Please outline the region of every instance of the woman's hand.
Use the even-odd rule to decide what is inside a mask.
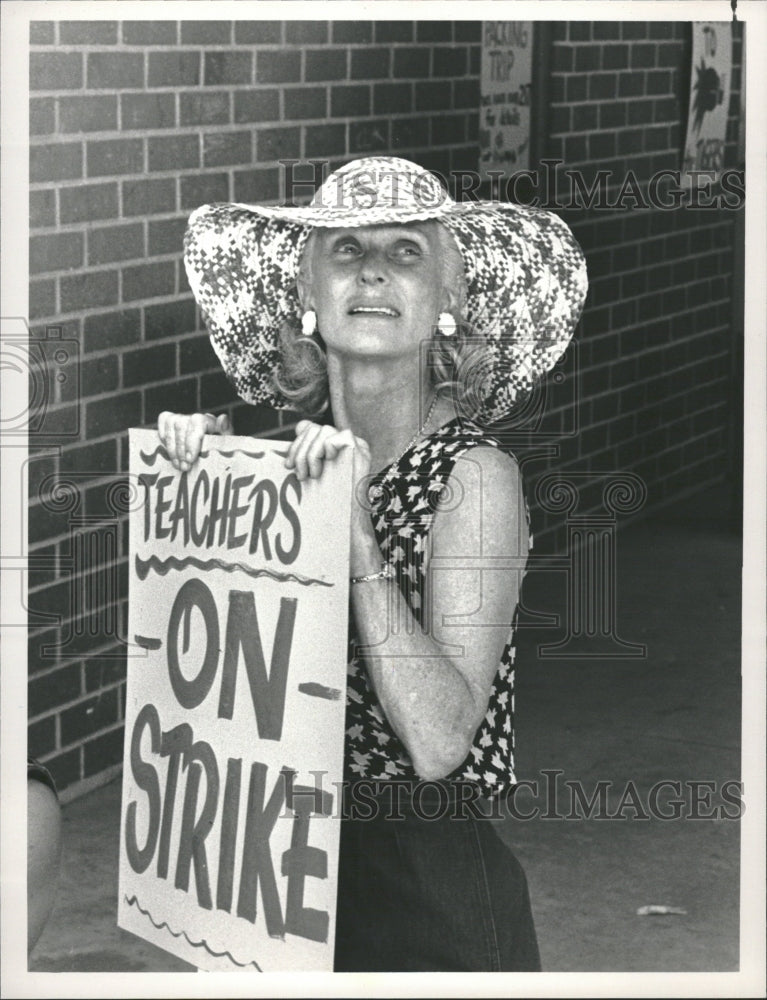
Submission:
[[[307,420],[301,420],[296,426],[296,438],[291,444],[285,462],[286,467],[294,469],[298,479],[319,478],[326,462],[334,460],[342,449],[350,447],[354,448],[354,477],[356,482],[368,474],[370,466],[370,453],[366,440],[354,436],[350,429],[340,431],[331,425],[320,425]]]
[[[360,483],[365,482],[369,476],[371,460],[369,446],[365,440],[354,436],[350,429],[340,431],[333,426],[316,424],[305,419],[296,425],[296,437],[290,446],[285,462],[286,467],[293,469],[299,480],[320,478],[326,462],[333,461],[344,448],[353,447],[353,473],[354,493],[352,499],[351,538],[351,575],[359,575],[380,570],[382,558],[374,533],[369,511],[359,500]]]
[[[205,434],[218,435],[233,433],[228,415],[222,414],[216,417],[211,414],[195,414],[191,415],[179,414],[163,411],[158,418],[158,434],[167,452],[171,464],[180,471],[188,471],[197,459],[200,452],[203,438]]]

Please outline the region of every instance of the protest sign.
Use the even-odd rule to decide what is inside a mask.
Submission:
[[[724,168],[724,154],[730,98],[730,83],[732,60],[732,31],[730,22],[714,23],[693,23],[692,58],[689,108],[685,147],[682,166],[682,175],[705,170],[713,181]]]
[[[346,451],[327,465],[320,480],[299,481],[284,465],[285,444],[239,437],[205,437],[200,458],[188,473],[174,471],[155,431],[130,430],[130,470],[139,495],[130,515],[129,655],[119,881],[118,924],[205,970],[332,970],[340,814],[338,801],[343,761],[352,454]]]
[[[484,21],[482,25],[480,138],[480,169],[486,178],[490,171],[499,171],[506,176],[529,168],[530,144],[530,106],[532,79],[533,22],[506,22]]]

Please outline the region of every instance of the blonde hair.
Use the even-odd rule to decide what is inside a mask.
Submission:
[[[438,392],[449,392],[459,414],[468,417],[476,417],[484,394],[484,381],[491,369],[491,355],[484,338],[463,319],[457,319],[455,335],[447,337],[435,328],[428,346],[427,357],[431,383]],[[278,343],[281,356],[281,367],[273,376],[276,387],[297,411],[311,415],[318,415],[326,409],[329,401],[327,362],[322,335],[306,336],[292,323],[286,321],[280,332]],[[457,289],[459,302],[465,302],[467,286],[463,258],[453,237],[443,225],[438,223],[445,286]],[[313,231],[306,241],[299,268],[300,279],[306,282],[310,281],[310,260],[313,238]]]

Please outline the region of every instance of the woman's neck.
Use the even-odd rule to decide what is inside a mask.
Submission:
[[[367,441],[371,451],[371,468],[375,473],[398,458],[421,427],[426,432],[433,430],[453,414],[441,399],[431,408],[436,393],[427,380],[421,377],[417,366],[405,366],[400,359],[392,364],[328,355],[328,370],[331,402],[335,425],[341,429],[350,428],[355,435]],[[428,427],[423,426],[431,409]]]

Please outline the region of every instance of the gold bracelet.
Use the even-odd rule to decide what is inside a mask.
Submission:
[[[380,571],[370,574],[350,578],[350,583],[354,584],[372,581],[379,579],[394,579],[396,574],[393,566],[389,562],[384,562]]]

